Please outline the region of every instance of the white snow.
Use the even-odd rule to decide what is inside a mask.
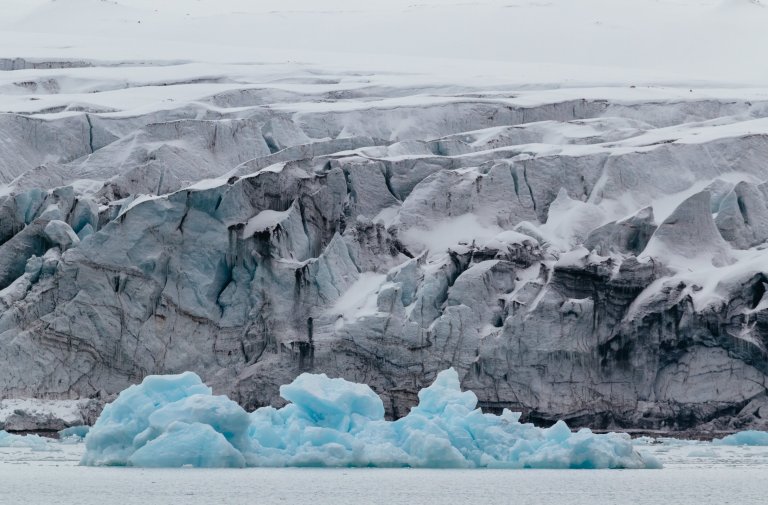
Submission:
[[[452,246],[475,241],[488,241],[503,231],[500,227],[483,223],[478,216],[471,214],[464,214],[453,218],[448,218],[429,228],[411,228],[402,234],[402,239],[405,244],[417,251],[427,249],[435,253],[443,251]]]
[[[262,61],[295,61],[338,64],[342,52],[346,63],[364,67],[378,64],[388,71],[406,59],[410,70],[417,66],[415,60],[430,61],[430,69],[464,68],[464,75],[480,79],[493,62],[515,63],[502,71],[520,82],[568,82],[576,80],[611,81],[673,79],[743,82],[767,81],[768,70],[756,63],[764,46],[768,10],[756,2],[711,0],[592,0],[584,1],[480,0],[469,3],[430,0],[414,3],[408,0],[371,1],[327,0],[320,5],[310,0],[271,2],[232,0],[165,1],[127,0],[4,1],[0,18],[0,55],[50,58],[77,55],[81,58],[133,60]],[[397,27],[397,33],[376,30],[382,27]]]
[[[219,177],[208,179],[203,179],[185,188],[187,190],[199,191],[203,191],[225,185],[230,177],[232,177],[236,171],[234,169],[229,172]]]
[[[118,217],[123,215],[133,208],[143,203],[159,199],[161,198],[161,196],[153,195],[139,195],[134,198],[129,196],[130,200],[128,204],[122,206],[120,212],[118,215]],[[117,203],[116,201],[112,203]]]
[[[268,166],[258,171],[257,174],[270,172],[273,173],[280,173],[284,169],[286,164],[284,163],[277,163]]]
[[[364,272],[360,276],[342,295],[336,302],[330,310],[331,314],[339,315],[347,320],[351,320],[368,315],[375,314],[377,310],[377,296],[378,292],[386,280],[386,275],[369,272]]]
[[[267,209],[260,212],[255,216],[249,219],[243,231],[243,237],[250,237],[255,233],[264,231],[268,229],[272,228],[288,217],[290,210],[282,211],[276,211]]]
[[[482,247],[491,249],[496,248],[500,249],[505,246],[512,245],[522,245],[527,244],[534,245],[538,245],[538,242],[533,238],[527,235],[511,230],[506,230],[485,241],[478,244]]]

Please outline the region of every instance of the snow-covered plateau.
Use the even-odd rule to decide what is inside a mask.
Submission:
[[[195,2],[135,0],[5,0],[0,3],[0,399],[0,430],[54,430],[95,421],[101,404],[149,375],[193,371],[218,394],[225,394],[247,410],[286,405],[278,390],[306,371],[370,385],[390,419],[405,417],[438,372],[452,367],[486,413],[522,412],[522,420],[603,429],[731,431],[768,428],[768,65],[768,6],[751,0],[643,0],[414,2],[200,0]]]

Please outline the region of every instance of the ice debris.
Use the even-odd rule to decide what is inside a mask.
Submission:
[[[0,448],[14,447],[15,448],[27,448],[33,451],[57,451],[61,449],[50,443],[50,440],[36,435],[20,435],[9,433],[3,430],[0,430]]]
[[[82,441],[90,430],[90,427],[86,425],[78,425],[76,426],[72,426],[58,431],[59,440],[63,440]]]
[[[573,433],[562,420],[546,430],[518,422],[520,415],[506,410],[500,415],[486,414],[476,407],[478,398],[471,391],[461,392],[457,371],[450,369],[440,373],[433,384],[419,393],[419,403],[407,416],[395,421],[385,421],[382,400],[367,385],[329,378],[324,374],[303,374],[279,391],[291,403],[280,409],[265,406],[249,414],[234,402],[223,396],[214,396],[195,373],[187,372],[177,375],[149,376],[141,384],[128,387],[106,408],[85,438],[86,450],[81,462],[85,465],[123,465],[143,467],[225,467],[270,466],[510,468],[659,468],[659,462],[634,450],[629,436],[621,434],[594,434],[586,428]]]
[[[713,440],[713,444],[718,445],[741,446],[768,446],[768,432],[752,430],[748,430],[729,435],[722,438]]]

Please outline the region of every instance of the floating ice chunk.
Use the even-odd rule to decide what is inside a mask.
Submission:
[[[141,385],[134,385],[121,392],[117,400],[106,406],[94,425],[86,437],[86,450],[81,463],[88,465],[126,465],[130,456],[140,447],[133,444],[137,436],[149,428],[149,416],[164,406],[196,394],[211,394],[211,389],[204,385],[196,374],[189,372],[177,375],[153,376],[146,377]]]
[[[17,435],[9,433],[3,430],[0,430],[0,447],[12,447],[14,443],[15,443],[24,437]]]
[[[107,407],[86,438],[86,451],[82,463],[90,465],[128,465],[144,467],[179,467],[188,465],[198,467],[243,467],[245,463],[243,454],[249,451],[250,444],[247,434],[251,418],[239,405],[225,397],[211,396],[211,392],[194,373],[187,373],[176,376],[149,376],[141,386],[133,386],[122,393],[116,401]]]
[[[28,448],[34,451],[57,451],[61,449],[50,444],[48,439],[35,435],[22,435],[12,434],[0,429],[0,447],[9,447]]]
[[[717,439],[713,440],[713,444],[718,445],[723,445],[740,446],[744,445],[749,446],[768,446],[768,432],[762,431],[748,430],[728,435],[721,439]]]
[[[641,439],[635,439],[635,443],[637,444],[645,442],[648,445],[660,445],[673,447],[697,445],[699,442],[695,440],[687,439],[681,439],[670,437],[641,437]]]
[[[359,466],[460,468],[658,468],[658,462],[635,451],[629,436],[616,434],[596,435],[585,428],[573,434],[562,420],[546,430],[518,422],[520,415],[506,410],[499,416],[484,413],[477,407],[477,397],[470,391],[462,392],[457,372],[451,369],[439,373],[433,384],[419,393],[419,404],[404,418],[391,422],[384,420],[383,402],[370,387],[324,375],[302,374],[290,384],[281,387],[281,395],[291,403],[280,409],[265,407],[248,414],[227,398],[213,396],[196,375],[188,372],[177,376],[149,377],[140,385],[128,388],[107,408],[87,436],[83,465],[97,465],[237,467],[248,466]]]
[[[233,447],[224,436],[209,425],[200,423],[186,423],[177,421],[169,424],[160,436],[148,442],[131,455],[127,462],[132,466],[145,467],[176,467],[189,466],[206,468],[219,467],[241,468],[245,466],[245,461],[242,453]]]
[[[76,439],[81,440],[85,438],[90,429],[90,427],[86,425],[79,425],[63,429],[58,432],[59,438],[60,440],[69,439]]]

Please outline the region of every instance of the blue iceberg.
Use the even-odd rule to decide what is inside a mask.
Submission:
[[[263,407],[249,414],[227,397],[215,396],[194,373],[148,377],[139,385],[129,387],[106,408],[85,438],[86,450],[81,463],[85,465],[121,465],[143,467],[225,467],[264,466],[475,468],[656,468],[662,466],[653,457],[642,455],[634,449],[629,436],[624,434],[595,434],[586,428],[573,433],[562,420],[546,430],[519,422],[520,414],[506,410],[500,415],[487,414],[477,408],[477,398],[471,391],[461,392],[457,371],[450,369],[440,373],[433,384],[419,392],[419,403],[407,416],[395,421],[385,421],[383,402],[369,386],[331,378],[323,374],[303,374],[280,390],[281,396],[291,403],[282,408]]]
[[[139,448],[127,459],[130,465],[140,467],[172,467],[189,466],[205,468],[216,467],[241,468],[245,466],[245,460],[243,454],[230,443],[223,434],[216,431],[211,425],[195,422],[190,423],[178,421],[169,423],[164,431],[156,438],[150,440]]]
[[[59,440],[70,440],[79,441],[85,438],[90,429],[90,427],[86,425],[78,425],[67,428],[58,431]]]
[[[3,430],[0,430],[0,448],[6,448],[10,447],[17,448],[27,448],[33,451],[57,451],[61,449],[50,444],[50,440],[33,434],[27,435],[20,435],[9,433]]]
[[[729,435],[722,438],[713,440],[713,444],[718,445],[741,446],[768,446],[768,432],[762,431],[748,430]]]

